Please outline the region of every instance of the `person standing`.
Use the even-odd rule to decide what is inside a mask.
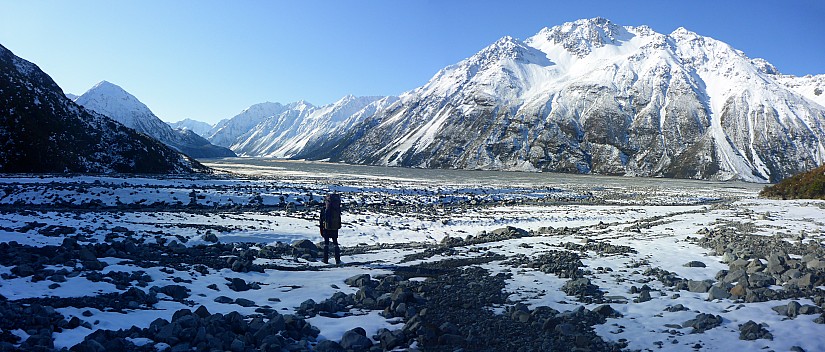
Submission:
[[[334,246],[334,253],[336,264],[341,264],[340,255],[340,251],[338,241],[338,232],[341,227],[341,199],[339,194],[335,193],[330,193],[325,196],[324,201],[324,207],[321,208],[319,219],[320,233],[324,240],[324,254],[323,263],[329,263],[329,243],[331,239]]]

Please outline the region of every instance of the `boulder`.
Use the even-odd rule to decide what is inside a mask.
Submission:
[[[315,352],[346,352],[346,350],[337,342],[329,340],[321,340],[315,347]]]
[[[348,286],[355,287],[363,287],[371,284],[371,278],[369,274],[359,274],[346,279],[344,281]]]
[[[691,333],[703,333],[703,332],[721,325],[722,321],[722,316],[703,313],[700,313],[693,319],[687,321],[682,324],[682,328],[692,327],[693,329]]]
[[[715,285],[710,287],[708,291],[708,300],[710,301],[718,299],[725,299],[729,298],[731,294],[730,295],[729,291],[724,288],[717,285]]]
[[[706,264],[700,261],[691,261],[689,262],[684,264],[683,266],[686,267],[693,267],[702,268],[706,267]]]
[[[373,346],[373,342],[366,336],[366,331],[362,328],[359,327],[346,331],[343,335],[340,342],[340,346],[345,350],[360,351],[367,351]]]
[[[712,283],[707,280],[698,281],[696,280],[688,280],[687,287],[688,287],[688,291],[698,293],[707,293],[710,288]]]
[[[739,340],[748,340],[765,339],[772,340],[773,338],[772,334],[766,329],[764,324],[758,324],[751,320],[740,326],[740,335]]]

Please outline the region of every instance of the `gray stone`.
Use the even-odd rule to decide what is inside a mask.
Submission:
[[[706,264],[700,261],[691,261],[689,262],[684,264],[683,266],[686,267],[695,267],[702,268],[706,267]]]
[[[362,351],[369,350],[373,346],[373,342],[365,336],[365,331],[361,328],[356,328],[345,332],[340,342],[340,346],[345,350]]]
[[[750,341],[758,339],[765,339],[772,340],[773,338],[772,334],[767,330],[763,324],[758,324],[751,320],[740,326],[740,340],[748,340]]]
[[[692,327],[693,329],[691,333],[702,333],[708,330],[716,327],[722,324],[722,317],[718,315],[707,314],[705,313],[700,313],[693,319],[687,321],[682,324],[682,328]]]
[[[248,299],[242,298],[239,298],[235,299],[234,303],[243,307],[251,307],[256,305],[257,304],[253,301]]]
[[[718,299],[726,299],[730,297],[730,295],[729,291],[724,288],[717,286],[719,285],[713,285],[708,291],[708,300],[710,301]]]
[[[806,264],[807,268],[812,269],[825,269],[825,260],[818,259],[809,260]]]
[[[707,293],[711,286],[711,282],[710,282],[706,280],[702,281],[692,280],[688,280],[687,287],[688,285],[688,291],[692,292],[701,293]]]
[[[641,303],[649,301],[653,298],[651,296],[649,290],[642,290],[639,295],[637,299],[637,303]]]
[[[315,352],[346,352],[346,350],[337,342],[329,340],[321,340],[315,347]]]
[[[775,283],[775,279],[771,276],[767,274],[759,272],[756,272],[749,275],[747,279],[749,288],[762,288],[771,286]]]
[[[746,271],[743,269],[738,269],[736,270],[732,270],[727,273],[720,281],[724,283],[731,283],[738,282],[742,280],[746,280],[748,276],[747,275]]]
[[[225,303],[223,304],[233,303],[234,301],[234,300],[228,297],[224,296],[219,296],[215,298],[214,301],[218,303]]]
[[[359,274],[346,279],[345,278],[345,282],[348,286],[355,287],[361,287],[369,285],[371,281],[371,278],[369,274]]]
[[[792,301],[788,303],[787,308],[786,315],[791,318],[795,318],[799,313],[799,311],[801,307],[800,303],[799,303],[795,301]]]

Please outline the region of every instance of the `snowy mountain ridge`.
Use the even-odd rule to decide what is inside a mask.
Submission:
[[[757,182],[774,181],[825,163],[824,107],[809,97],[819,80],[769,74],[778,70],[764,60],[753,60],[723,42],[680,28],[669,34],[660,34],[647,27],[622,27],[597,17],[545,29],[523,41],[505,37],[463,61],[439,71],[426,85],[401,95],[400,103],[387,107],[364,121],[358,136],[331,149],[329,145],[307,146],[293,157],[372,164],[435,168],[454,168],[547,171],[710,179],[741,179]],[[803,95],[787,87],[792,85],[811,92]]]
[[[354,117],[368,115],[360,112],[365,109],[375,110],[373,103],[384,97],[357,97],[349,95],[334,103],[317,107],[305,101],[300,101],[285,105],[270,103],[254,105],[236,116],[217,125],[209,139],[215,143],[228,144],[232,150],[242,156],[290,157],[303,149],[309,141],[317,139],[342,125],[350,126],[355,123]]]
[[[144,133],[192,157],[219,157],[236,156],[230,149],[212,145],[205,139],[196,134],[185,131],[177,131],[161,120],[144,104],[131,94],[115,84],[106,81],[102,81],[77,98],[74,102],[86,108],[108,117],[122,124],[139,132]]]
[[[440,70],[424,85],[395,97],[356,102],[351,96],[321,109],[301,102],[285,106],[275,103],[276,110],[245,112],[216,126],[217,131],[233,126],[232,133],[214,133],[209,138],[213,143],[228,146],[240,155],[306,159],[410,167],[542,171],[723,180],[740,179],[755,182],[772,182],[825,163],[825,75],[798,77],[783,74],[765,59],[751,58],[727,44],[680,27],[669,34],[658,33],[646,26],[621,26],[600,17],[545,28],[523,41],[507,35],[462,61]],[[338,106],[352,106],[334,112]]]
[[[171,127],[176,130],[181,129],[186,129],[191,131],[197,134],[202,137],[207,136],[214,126],[209,124],[205,122],[195,120],[193,119],[188,118],[172,123],[166,123]]]

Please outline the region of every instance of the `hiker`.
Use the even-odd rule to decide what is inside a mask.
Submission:
[[[324,240],[324,255],[323,262],[328,264],[329,258],[329,241],[332,240],[334,247],[334,252],[336,264],[341,264],[340,255],[340,251],[338,243],[338,231],[341,227],[341,202],[340,195],[336,193],[330,193],[324,197],[324,206],[321,210],[319,219],[320,233]]]

